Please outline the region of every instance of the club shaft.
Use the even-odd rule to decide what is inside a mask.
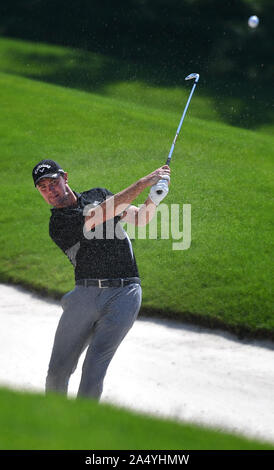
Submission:
[[[196,86],[197,85],[197,81],[195,81],[191,91],[187,102],[182,116],[174,139],[166,162],[166,165],[169,165],[170,163],[174,148],[180,131],[190,102]]]

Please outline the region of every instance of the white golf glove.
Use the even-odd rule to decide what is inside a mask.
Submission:
[[[164,175],[161,180],[159,180],[157,184],[153,185],[150,190],[149,196],[153,203],[157,206],[159,205],[162,200],[166,197],[169,191],[168,183],[170,179],[169,175]]]

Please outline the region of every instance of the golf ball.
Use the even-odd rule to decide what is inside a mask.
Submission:
[[[248,22],[249,27],[254,28],[256,28],[257,27],[259,23],[259,18],[255,15],[253,15],[249,17]]]

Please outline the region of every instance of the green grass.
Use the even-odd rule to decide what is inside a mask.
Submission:
[[[157,418],[142,414],[130,412],[107,404],[98,404],[90,400],[68,400],[61,396],[53,395],[28,394],[0,389],[0,449],[60,450],[91,449],[95,450],[106,449],[110,450],[163,449],[178,449],[243,450],[251,450],[274,449],[274,445],[242,437],[226,432],[206,428],[191,424]]]
[[[149,109],[164,110],[176,113],[183,107],[189,93],[190,84],[185,82],[184,77],[191,71],[186,69],[183,64],[175,70],[170,68],[147,63],[142,65],[133,61],[124,60],[93,52],[76,49],[5,38],[0,39],[0,69],[5,72],[70,88],[74,88],[107,96],[133,104],[138,104]],[[211,84],[205,84],[202,75],[199,84],[199,90],[191,104],[191,115],[200,119],[218,121],[250,129],[259,129],[269,134],[273,132],[274,113],[271,99],[268,95],[268,90],[262,87],[255,90],[249,87],[246,82],[242,84],[228,76],[227,81],[219,83],[213,79]]]
[[[1,117],[0,133],[1,141],[1,184],[0,219],[3,228],[1,232],[0,280],[23,284],[46,293],[60,295],[73,287],[73,269],[61,252],[51,241],[48,235],[49,209],[34,188],[31,177],[31,169],[42,158],[49,157],[57,160],[69,173],[69,184],[78,191],[101,185],[116,193],[164,163],[177,127],[189,90],[172,89],[164,90],[155,89],[151,96],[140,83],[109,82],[88,92],[44,82],[48,70],[49,81],[54,82],[53,66],[57,76],[61,60],[66,64],[66,49],[15,41],[1,40],[0,77]],[[273,192],[272,164],[274,151],[274,135],[236,128],[218,121],[218,116],[208,99],[199,94],[199,87],[196,92],[174,153],[172,167],[172,184],[166,202],[170,204],[192,204],[192,241],[190,249],[185,251],[172,251],[173,239],[135,240],[133,244],[143,284],[143,311],[156,312],[210,325],[225,326],[235,332],[258,334],[274,337],[271,253],[273,248],[272,196]],[[32,62],[19,60],[24,54],[31,58],[31,50],[34,55]],[[31,69],[28,78],[24,77],[28,63]],[[62,75],[69,85],[69,74],[65,75],[63,66]],[[141,203],[146,196],[147,190],[136,202]],[[50,62],[54,55],[60,57],[60,61]]]

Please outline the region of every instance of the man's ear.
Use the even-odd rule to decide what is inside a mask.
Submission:
[[[62,175],[66,184],[68,183],[68,173],[67,172],[63,172],[65,173]]]

